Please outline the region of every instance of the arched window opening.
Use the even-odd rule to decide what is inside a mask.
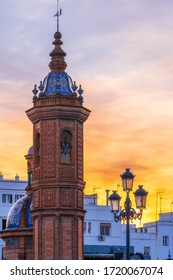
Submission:
[[[36,136],[36,163],[39,163],[40,161],[40,133],[37,133]]]
[[[70,163],[71,159],[71,133],[69,131],[66,131],[62,132],[60,139],[61,143],[60,142],[61,150],[60,161],[64,163]]]
[[[31,163],[29,162],[27,162],[27,169],[29,173],[31,170]]]

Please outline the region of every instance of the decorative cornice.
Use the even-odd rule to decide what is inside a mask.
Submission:
[[[76,120],[81,122],[84,123],[87,119],[89,117],[90,111],[84,107],[78,106],[71,106],[65,105],[67,104],[56,106],[58,105],[53,106],[53,104],[51,107],[49,103],[47,106],[45,106],[41,105],[37,107],[37,106],[30,109],[25,112],[32,123],[35,123],[41,120],[52,119],[59,119]]]

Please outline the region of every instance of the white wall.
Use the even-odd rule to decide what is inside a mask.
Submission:
[[[137,230],[135,225],[131,225],[130,238],[130,245],[134,247],[134,253],[138,252],[144,254],[144,248],[149,246],[150,250],[151,259],[155,260],[160,259],[168,259],[169,250],[173,259],[173,213],[160,214],[160,218],[158,222],[153,222],[144,224],[142,228]],[[86,232],[84,235],[84,245],[97,245],[126,246],[126,225],[122,224],[119,222],[117,223],[115,222],[109,206],[100,206],[90,204],[85,206],[85,210],[87,211],[85,215],[85,223],[91,222],[91,233]],[[110,236],[105,236],[104,241],[99,241],[98,237],[100,234],[100,222],[105,223],[111,223]],[[168,236],[169,240],[169,244],[165,246],[163,243],[163,236]]]

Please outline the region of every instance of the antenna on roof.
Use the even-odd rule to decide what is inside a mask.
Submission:
[[[57,32],[59,32],[59,18],[62,14],[62,9],[59,10],[59,0],[57,0],[57,13],[53,16],[56,17],[57,17]]]

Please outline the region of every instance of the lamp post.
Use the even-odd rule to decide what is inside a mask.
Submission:
[[[148,192],[144,190],[142,185],[139,185],[138,189],[134,192],[135,200],[136,204],[136,208],[139,209],[139,212],[135,212],[137,211],[132,207],[132,203],[129,195],[130,191],[132,191],[133,187],[133,183],[135,175],[134,176],[131,172],[129,168],[127,168],[125,172],[121,175],[120,174],[122,181],[123,189],[126,193],[126,199],[124,204],[124,208],[118,215],[121,197],[116,193],[118,192],[114,191],[109,197],[111,208],[111,210],[114,214],[114,218],[115,222],[122,221],[125,223],[126,220],[126,259],[129,260],[130,258],[130,221],[133,222],[133,219],[137,219],[141,220],[142,216],[143,209],[146,208],[146,199]]]

